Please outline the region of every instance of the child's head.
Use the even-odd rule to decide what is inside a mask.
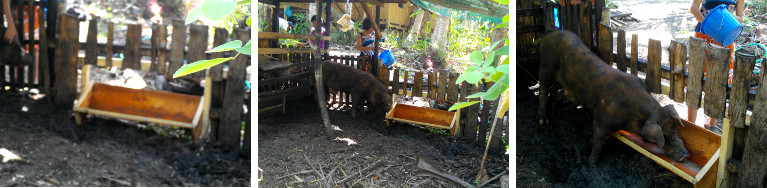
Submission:
[[[317,16],[315,15],[311,17],[312,27],[316,27]],[[319,20],[320,23],[323,23],[321,22],[323,21]]]
[[[372,29],[372,23],[369,18],[365,18],[362,23],[362,30],[368,31],[366,30]]]

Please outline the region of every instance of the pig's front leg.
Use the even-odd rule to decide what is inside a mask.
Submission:
[[[362,102],[359,94],[352,94],[352,106],[351,111],[353,119],[354,118],[356,118],[356,115],[357,109],[362,107]]]
[[[601,153],[603,149],[605,143],[605,139],[607,138],[609,132],[606,129],[604,124],[600,124],[597,117],[594,117],[593,126],[592,124],[593,129],[592,146],[592,151],[589,157],[589,165],[593,167],[594,166],[595,166],[599,156]]]

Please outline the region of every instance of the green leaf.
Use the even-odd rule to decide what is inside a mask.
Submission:
[[[235,41],[231,41],[216,47],[210,50],[206,51],[206,53],[210,53],[219,52],[228,51],[232,50],[236,48],[240,48],[242,45],[242,41],[238,40],[233,40]]]
[[[473,51],[470,55],[470,61],[476,65],[478,65],[482,63],[483,58],[483,54],[479,51]]]
[[[244,0],[240,1],[236,4],[241,5],[247,4],[252,2],[251,1],[251,0]]]
[[[509,14],[506,14],[502,19],[503,23],[508,23],[509,21]]]
[[[456,80],[455,85],[456,83],[456,85],[461,83],[461,82],[465,81],[466,77],[466,76],[465,74],[461,74]]]
[[[481,97],[485,95],[485,92],[480,92],[473,94],[466,97],[467,98],[477,98]]]
[[[457,103],[451,106],[448,110],[448,111],[452,111],[463,108],[467,107],[480,102],[481,101],[469,101],[467,102],[463,102]]]
[[[246,24],[249,26],[251,26],[251,18],[250,17],[246,20]]]
[[[487,55],[487,57],[485,61],[486,64],[494,65],[495,63],[496,55],[494,51],[490,51]]]
[[[467,72],[465,73],[466,77],[466,80],[468,83],[475,84],[479,81],[484,77],[484,74],[483,74],[479,72]]]
[[[496,72],[495,67],[491,66],[487,66],[489,67],[482,68],[480,72],[486,74],[491,74],[495,72],[495,70]]]
[[[507,64],[501,64],[503,65],[498,65],[500,66],[496,67],[496,71],[502,72],[506,74],[510,73],[509,72],[509,65]]]
[[[495,55],[508,55],[509,47],[507,44],[506,46],[504,46],[496,50],[495,51]]]
[[[472,65],[468,66],[466,70],[463,72],[473,72],[480,69],[480,67]]]
[[[493,28],[505,28],[509,26],[509,25],[505,23],[501,23],[497,25]]]
[[[240,53],[248,55],[251,55],[251,41],[249,40],[243,47],[237,48],[235,50]]]
[[[482,98],[484,99],[482,100],[488,100],[492,101],[498,99],[498,97],[509,87],[507,86],[509,85],[496,83],[491,86]]]
[[[220,20],[225,17],[229,14],[235,9],[236,3],[232,0],[205,0],[202,5],[202,15],[211,20]]]
[[[496,84],[499,83],[507,85],[509,85],[509,79],[508,74],[503,74],[503,75],[498,81],[497,83],[496,81]]]
[[[496,71],[495,73],[488,77],[485,78],[491,80],[494,82],[498,82],[498,81],[504,74],[502,72]]]
[[[196,21],[204,14],[202,14],[201,5],[198,5],[191,10],[187,16],[186,20],[185,21],[185,25],[187,25]]]
[[[233,59],[232,57],[227,57],[229,58],[219,58],[208,60],[200,60],[190,64],[185,65],[180,68],[174,73],[173,78],[177,78],[183,76],[204,70],[211,67],[227,61]]]
[[[508,65],[509,64],[508,60],[509,62],[509,58],[507,58],[500,64],[503,65]]]

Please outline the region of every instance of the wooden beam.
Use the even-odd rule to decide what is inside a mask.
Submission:
[[[288,33],[266,32],[258,32],[258,38],[261,39],[298,39],[311,40],[315,37],[314,36],[308,35],[292,34]],[[321,39],[327,41],[331,40],[331,36],[322,36]]]
[[[365,4],[361,4],[361,6],[366,15],[367,15],[368,19],[371,19],[371,23],[372,22],[376,37],[375,41],[378,41],[381,37],[381,32],[379,31],[379,27],[377,22],[371,18],[371,14],[372,15]],[[362,0],[362,2],[366,2],[366,0]]]
[[[298,53],[311,53],[314,51],[310,48],[259,48],[258,54],[279,54]],[[327,53],[330,51],[328,50],[322,49],[321,52],[323,53]]]

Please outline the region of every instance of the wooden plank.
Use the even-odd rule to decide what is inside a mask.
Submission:
[[[479,111],[479,106],[480,105],[477,104],[467,107],[467,116],[464,129],[463,128],[464,132],[462,135],[468,140],[472,142],[476,141],[477,133],[477,124],[478,122],[476,117],[478,117]],[[471,88],[471,92],[470,90],[469,93],[476,93],[479,91],[479,87],[476,85],[468,84],[467,88]],[[471,99],[469,101],[479,100],[477,99]]]
[[[436,84],[437,80],[436,73],[434,72],[429,72],[428,75],[427,84],[428,94],[428,98],[432,99],[436,99]]]
[[[239,149],[239,144],[242,119],[242,106],[244,101],[245,91],[243,84],[245,80],[245,69],[250,63],[250,57],[241,55],[234,59],[229,68],[225,87],[226,92],[223,104],[224,113],[219,126],[218,137],[222,142],[238,151]],[[250,30],[234,29],[233,38],[243,41],[248,41],[250,38]]]
[[[403,76],[404,78],[401,85],[403,89],[402,95],[407,96],[408,96],[409,87],[408,86],[408,78],[409,72],[405,70],[403,70]],[[412,96],[412,95],[413,94],[409,95]]]
[[[593,26],[591,19],[591,14],[593,14],[593,8],[590,7],[585,10],[586,11],[586,15],[583,21],[585,22],[586,28],[584,28],[585,31],[587,36],[585,40],[585,42],[590,49],[593,45],[594,37],[594,32],[592,28]]]
[[[631,70],[631,74],[636,75],[638,74],[638,35],[636,34],[632,34],[631,45],[631,55],[629,65]],[[622,57],[624,56],[620,56],[618,57]]]
[[[693,37],[690,37],[689,43],[690,43],[688,71],[686,104],[687,104],[688,108],[694,109],[698,109],[700,107],[701,101],[702,81],[704,72],[704,63],[706,59],[707,44],[705,40]]]
[[[477,143],[481,145],[485,145],[486,143],[487,135],[489,131],[489,127],[490,123],[488,121],[493,117],[495,117],[490,114],[490,110],[492,107],[492,101],[488,101],[486,100],[482,102],[482,107],[481,111],[479,115],[480,120],[477,138]]]
[[[186,28],[184,25],[184,20],[177,19],[172,21],[172,28],[173,26],[171,37],[171,47],[169,57],[169,69],[168,74],[173,74],[183,65],[184,55],[184,51],[186,36]]]
[[[153,24],[151,27],[152,32],[150,41],[151,45],[150,53],[150,71],[155,72],[159,72],[157,71],[158,67],[157,63],[158,49],[158,37],[159,27],[157,24]]]
[[[314,51],[310,48],[259,48],[258,54],[285,54],[304,53],[310,53]],[[321,49],[322,53],[328,53],[329,51],[330,50]]]
[[[107,57],[105,61],[106,61],[106,67],[111,67],[113,66],[112,57],[111,59],[113,52],[114,26],[114,22],[110,21],[108,23],[108,27],[106,48],[106,52],[105,57]]]
[[[141,70],[140,58],[141,60],[140,48],[141,42],[140,44],[141,38],[141,25],[134,23],[129,23],[126,35],[126,41],[125,57],[123,61],[122,68],[127,68],[135,70]]]
[[[745,124],[748,101],[748,92],[750,88],[750,79],[754,65],[755,60],[758,58],[752,54],[740,53],[736,53],[736,57],[733,71],[732,88],[729,99],[728,117],[731,118],[733,126],[739,128],[745,128]]]
[[[392,93],[395,94],[399,94],[400,82],[399,75],[399,71],[401,71],[397,68],[398,69],[394,69],[393,73],[392,88]]]
[[[446,100],[450,102],[458,102],[458,85],[456,84],[455,83],[459,74],[457,73],[449,73],[449,80],[446,84],[448,85],[447,92],[447,98]]]
[[[739,165],[737,174],[738,178],[736,187],[765,187],[767,183],[764,180],[764,172],[767,171],[767,165],[764,161],[767,156],[767,116],[755,114],[767,114],[767,91],[760,87],[755,99],[755,103],[750,128],[749,126],[747,136],[745,139],[745,146],[743,151],[741,165]],[[767,77],[760,76],[759,86],[763,86],[767,85]],[[722,66],[727,66],[727,63],[720,63],[724,61],[712,61],[706,65],[717,64],[722,64]],[[709,54],[713,51],[724,51],[716,47],[709,47]],[[708,78],[715,70],[708,69]],[[708,108],[708,102],[705,107]],[[709,57],[709,60],[714,60]],[[709,98],[707,94],[706,99]]]
[[[725,104],[727,81],[729,72],[728,65],[729,65],[730,49],[714,46],[710,46],[708,49],[707,61],[711,62],[713,63],[707,63],[706,67],[707,71],[706,75],[706,83],[704,86],[704,91],[706,95],[704,101],[705,108],[704,109],[705,114],[716,119],[721,119],[725,117]]]
[[[580,23],[581,40],[583,43],[588,44],[588,39],[590,36],[590,31],[588,25],[588,16],[587,7],[585,3],[584,6],[580,6],[579,9],[579,16],[578,18]]]
[[[729,180],[731,174],[727,170],[726,165],[727,167],[727,160],[731,158],[733,149],[732,147],[734,142],[734,132],[733,127],[729,118],[725,118],[723,124],[721,137],[720,152],[718,167],[717,174],[717,180],[716,185],[726,185],[726,183],[722,184],[724,180]]]
[[[228,32],[225,28],[216,27],[214,31],[213,44],[214,47],[219,46],[228,42],[227,37],[229,33]],[[213,81],[220,81],[224,78],[222,77],[223,71],[223,65],[229,64],[225,61],[222,65],[218,65],[210,68],[210,75]],[[213,53],[209,54],[209,55],[211,59],[224,57],[222,52],[218,52],[220,53]],[[244,40],[243,43],[247,43]]]
[[[625,32],[624,30],[620,30],[618,31],[617,42],[617,47],[616,45],[617,51],[617,56],[620,57],[616,59],[617,67],[617,68],[623,72],[627,72],[627,63],[625,58],[619,58],[622,57],[626,57],[626,39]]]
[[[571,16],[572,16],[573,30],[576,35],[580,37],[581,36],[583,36],[580,21],[581,13],[583,13],[579,10],[582,10],[581,5],[583,3],[580,3],[575,5],[574,4],[573,8]]]
[[[671,91],[673,91],[671,98],[675,101],[680,103],[684,101],[685,93],[684,95],[685,79],[686,62],[687,54],[687,47],[682,43],[676,43],[676,46],[674,50],[674,60],[671,60],[672,79],[671,80]]]
[[[308,35],[295,34],[287,33],[266,32],[265,32],[258,32],[258,38],[261,39],[296,39],[309,40],[313,40],[314,36]],[[331,36],[322,36],[321,39],[326,41],[331,40]]]
[[[61,17],[61,30],[66,32],[62,32],[59,34],[58,47],[56,51],[55,66],[56,67],[55,72],[56,77],[55,82],[55,89],[54,101],[57,106],[64,109],[72,109],[73,101],[76,97],[77,73],[77,49],[79,49],[78,37],[79,35],[79,25],[76,17],[64,13]]]
[[[48,50],[48,43],[47,36],[45,33],[46,27],[45,23],[44,16],[38,16],[39,22],[38,30],[39,36],[39,57],[38,55],[40,81],[39,86],[42,94],[51,95],[51,82],[50,64]],[[0,72],[0,73],[4,73],[0,77],[0,87],[4,87],[1,83],[5,81],[4,66],[0,63],[0,69],[4,70]],[[44,11],[42,7],[37,10],[39,15],[44,15]]]
[[[419,71],[417,72],[415,72],[414,77],[413,96],[418,97],[422,97],[423,95],[422,91],[423,77],[423,73]]]
[[[613,49],[612,40],[612,32],[610,27],[606,25],[602,24],[599,24],[600,28],[599,34],[599,55],[602,60],[606,63],[611,66],[613,66],[613,58],[612,47]]]
[[[157,37],[157,73],[162,74],[166,74],[167,72],[167,64],[166,66],[167,60],[167,25],[163,24],[162,23],[159,27]],[[214,66],[214,68],[222,69],[221,68],[221,66]],[[215,78],[214,77],[214,81],[221,81],[219,80],[215,80]]]
[[[446,89],[447,85],[446,81],[447,83],[448,74],[446,70],[442,70],[440,71],[439,72],[439,77],[438,88],[436,94],[436,100],[446,100],[446,94],[447,90]]]
[[[192,24],[190,27],[190,39],[195,39],[189,41],[188,50],[185,59],[187,60],[185,64],[190,64],[195,62],[201,60],[207,59],[205,51],[206,51],[208,42],[208,26],[206,25]],[[205,71],[201,71],[196,73],[191,74],[190,77],[199,78],[204,78],[206,74],[205,75]]]
[[[661,79],[660,75],[661,57],[662,52],[661,51],[661,44],[659,40],[649,39],[648,54],[648,67],[646,71],[646,76],[645,83],[648,87],[651,92],[656,93],[661,93]]]

